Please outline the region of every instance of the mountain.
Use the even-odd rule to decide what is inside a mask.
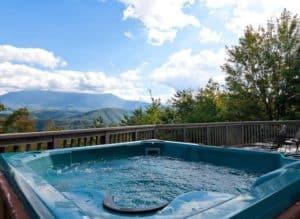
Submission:
[[[69,117],[73,116],[78,115],[82,112],[78,111],[72,110],[62,110],[51,109],[47,110],[36,110],[30,111],[30,114],[33,119],[38,120],[46,120],[50,119],[55,120],[63,120],[68,118]]]
[[[103,108],[117,108],[127,110],[133,110],[137,108],[142,107],[143,108],[147,106],[147,102],[135,101],[131,101],[120,98],[112,94],[94,94],[80,93],[62,92],[54,91],[32,90],[22,90],[24,91],[11,92],[0,96],[0,102],[9,107],[14,109],[22,107],[26,107],[31,110],[40,110],[47,109],[79,111],[89,111],[98,109]]]

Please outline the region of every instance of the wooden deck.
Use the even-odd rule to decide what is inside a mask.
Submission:
[[[263,142],[268,139],[273,139],[284,124],[288,126],[287,133],[288,137],[294,137],[297,130],[300,126],[300,120],[291,120],[289,121],[265,121],[243,122],[200,123],[190,124],[149,125],[107,128],[85,129],[42,132],[7,134],[0,134],[0,152],[9,152],[37,150],[95,145],[113,143],[125,142],[139,140],[154,139],[171,140],[219,146],[220,145],[250,145],[259,142]]]

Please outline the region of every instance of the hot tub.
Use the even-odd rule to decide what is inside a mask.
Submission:
[[[154,140],[65,149],[52,150],[40,152],[12,153],[0,154],[1,168],[12,186],[19,195],[31,218],[130,218],[135,217],[154,218],[273,218],[294,203],[300,198],[300,161],[284,157],[280,154],[257,151],[249,151],[233,148],[227,148],[175,142]]]

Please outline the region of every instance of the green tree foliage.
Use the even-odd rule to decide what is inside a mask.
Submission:
[[[219,115],[219,111],[220,111],[218,104],[219,99],[220,95],[220,91],[219,84],[211,80],[209,80],[209,81],[205,88],[200,89],[196,95],[195,105],[192,111],[191,119],[187,122],[213,122],[220,121],[221,119]]]
[[[35,124],[33,120],[29,117],[29,113],[27,109],[25,108],[20,108],[9,115],[4,124],[4,129],[3,127],[4,132],[8,133],[15,132],[30,132],[35,130]]]
[[[133,111],[131,115],[125,115],[121,122],[121,125],[133,125],[152,124],[158,124],[168,122],[170,117],[166,116],[167,110],[161,103],[161,101],[162,100],[151,97],[151,104],[144,110],[140,108]]]
[[[171,105],[174,110],[174,118],[175,122],[183,123],[189,121],[193,111],[194,110],[195,100],[192,90],[183,90],[181,91],[177,91],[174,96],[175,97],[171,98]]]
[[[44,128],[48,131],[58,131],[63,129],[59,127],[58,127],[52,119],[48,119],[45,126],[47,126]]]
[[[145,110],[139,109],[135,110],[131,115],[125,115],[122,121],[122,125],[131,125],[154,124],[160,124],[183,123],[208,122],[218,121],[219,117],[218,113],[219,109],[218,103],[220,94],[219,84],[211,80],[210,81],[205,88],[201,89],[197,92],[193,92],[192,90],[184,90],[176,92],[176,93],[166,106],[162,105],[160,100],[158,99],[151,98],[152,102]]]
[[[161,103],[160,99],[156,99],[152,97],[151,98],[152,102],[150,106],[148,107],[147,108],[145,112],[145,123],[148,124],[157,124],[161,123],[162,115],[163,108]]]
[[[99,117],[93,120],[93,128],[100,128],[105,127],[105,123],[103,118],[101,117],[103,116],[99,116]]]
[[[196,93],[191,90],[187,90],[177,91],[173,98],[171,100],[171,106],[174,110],[175,115],[174,118],[176,123],[181,123],[212,122],[217,121],[220,119],[218,115],[219,108],[218,105],[219,97],[221,93],[220,92],[219,84],[211,80],[210,79],[205,88],[201,88]]]
[[[239,102],[241,114],[245,113],[245,106],[256,106],[252,113],[247,111],[254,117],[258,117],[271,120],[294,116],[296,112],[296,91],[299,87],[300,61],[300,31],[299,20],[296,16],[292,16],[290,12],[284,10],[280,18],[275,21],[271,20],[268,22],[266,27],[259,27],[256,31],[252,26],[248,26],[245,31],[244,36],[240,38],[239,45],[227,48],[227,52],[228,56],[227,61],[222,67],[227,74],[226,80],[230,96],[233,97],[233,102],[247,99],[247,102]],[[233,104],[237,107],[237,102]]]
[[[4,110],[5,108],[5,106],[4,105],[0,103],[0,112]]]
[[[2,118],[0,118],[0,133],[4,132],[3,131],[4,119]],[[5,108],[5,106],[4,105],[0,103],[0,112],[4,110]]]
[[[132,114],[129,115],[127,114],[126,113],[121,121],[121,125],[141,125],[146,123],[144,123],[145,119],[144,120],[145,115],[143,114],[145,114],[142,108],[137,108],[139,109],[135,109],[132,113]]]

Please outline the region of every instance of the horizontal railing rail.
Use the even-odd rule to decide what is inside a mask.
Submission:
[[[49,131],[26,133],[0,134],[0,152],[24,151],[50,149],[71,147],[84,146],[124,142],[151,139],[173,140],[211,145],[247,145],[272,139],[277,135],[283,124],[287,125],[287,137],[294,137],[297,131],[300,127],[300,120],[285,120],[283,121],[255,121],[233,122],[200,123],[184,124],[143,125],[137,126],[111,127],[105,128],[83,129],[55,131]]]

